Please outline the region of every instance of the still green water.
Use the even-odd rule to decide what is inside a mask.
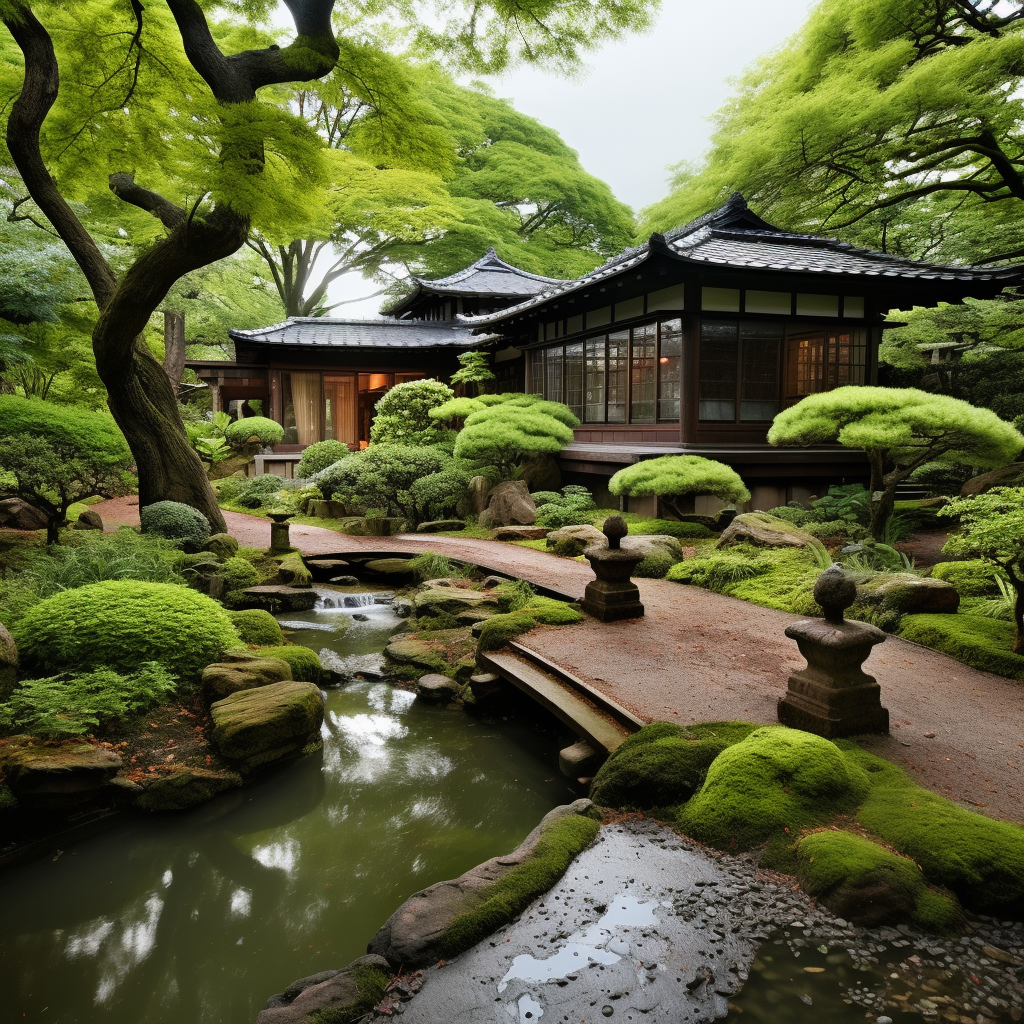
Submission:
[[[0,878],[0,1021],[40,1021],[66,1024],[249,1024],[270,996],[301,976],[344,965],[361,954],[377,928],[410,894],[515,847],[550,808],[578,796],[557,771],[557,741],[522,723],[479,721],[460,712],[424,706],[410,694],[379,682],[358,682],[328,694],[324,752],[189,813],[127,820],[50,858],[6,871]],[[369,605],[282,616],[283,622],[308,622],[290,638],[318,650],[329,648],[340,658],[369,662],[400,623],[384,605]],[[349,622],[354,613],[368,616],[339,633],[328,627]]]

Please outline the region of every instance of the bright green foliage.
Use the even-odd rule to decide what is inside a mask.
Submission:
[[[334,440],[326,440],[309,445],[303,452],[302,457],[295,470],[295,474],[298,478],[306,479],[347,457],[351,452],[347,445],[342,442]]]
[[[103,666],[125,673],[135,672],[143,662],[156,661],[173,674],[187,681],[199,676],[203,668],[240,641],[223,608],[210,598],[184,587],[158,583],[116,580],[91,584],[50,597],[29,610],[11,630],[27,670],[53,673],[86,670]]]
[[[171,501],[163,501],[146,506],[139,511],[143,532],[156,535],[170,541],[187,552],[197,552],[201,550],[211,534],[210,523],[202,513],[188,505]]]
[[[537,506],[537,525],[557,529],[571,525],[586,525],[591,523],[596,505],[589,490],[581,485],[566,485],[559,492],[538,492],[532,495]]]
[[[702,169],[679,166],[673,195],[647,212],[647,230],[664,230],[718,205],[733,189],[741,189],[756,210],[790,229],[842,229],[849,240],[905,255],[961,262],[1019,249],[1022,133],[1022,11],[1016,1],[1003,7],[976,0],[925,4],[910,0],[826,0],[815,7],[803,28],[787,45],[757,63],[742,82],[739,92],[719,113],[710,156]]]
[[[930,571],[931,577],[951,583],[962,597],[993,597],[999,594],[998,580],[1003,576],[994,564],[984,559],[977,558],[950,562],[941,562],[932,567]]]
[[[225,579],[225,597],[229,600],[242,591],[260,584],[262,580],[261,574],[251,561],[241,556],[235,556],[225,560],[220,567],[220,573]]]
[[[230,424],[225,428],[224,435],[229,444],[238,449],[243,449],[250,445],[262,448],[280,443],[283,436],[283,427],[275,421],[265,417],[255,416],[242,418]]]
[[[486,351],[471,349],[459,354],[457,358],[461,368],[451,376],[451,384],[457,388],[469,385],[478,385],[480,389],[486,391],[487,385],[496,378],[490,367],[490,356]]]
[[[1024,656],[1014,653],[1016,630],[1012,623],[977,614],[959,613],[954,615],[944,614],[925,614],[904,616],[900,622],[899,634],[907,639],[939,651],[975,668],[1016,679],[1024,679]]]
[[[482,624],[479,639],[479,651],[499,650],[517,636],[530,631],[540,624],[551,625],[568,625],[581,621],[584,617],[582,612],[567,603],[555,599],[536,596],[517,608],[518,600],[513,599],[510,604],[514,610],[507,613],[492,616]]]
[[[263,609],[247,609],[228,612],[228,617],[243,643],[256,646],[265,645],[284,645],[284,637],[280,626],[271,613]]]
[[[918,864],[930,884],[942,886],[955,894],[967,910],[1019,919],[1024,915],[1024,827],[995,820],[964,810],[945,798],[916,786],[898,767],[863,752],[850,743],[847,758],[858,761],[868,770],[872,789],[856,815],[865,828]]]
[[[531,603],[537,596],[536,592],[531,584],[525,579],[518,578],[507,580],[494,589],[494,594],[498,599],[503,610],[512,612],[521,610]]]
[[[409,507],[414,513],[413,517],[416,522],[427,522],[456,517],[468,494],[468,487],[471,477],[469,472],[454,466],[452,468],[427,476],[413,482],[409,489]]]
[[[728,744],[720,740],[696,740],[684,728],[666,723],[655,723],[640,730],[621,745],[600,768],[592,784],[590,796],[595,803],[610,807],[643,810],[671,807],[685,802],[700,788],[710,765]]]
[[[946,554],[980,557],[1004,572],[1015,593],[1013,616],[1017,632],[1013,650],[1016,655],[1024,654],[1024,537],[1020,532],[1024,527],[1024,488],[998,487],[970,498],[956,500],[941,510],[940,515],[959,518],[960,530],[948,540],[943,550]]]
[[[420,582],[438,579],[466,576],[472,570],[464,563],[457,563],[434,551],[424,551],[409,560],[408,567],[414,572],[416,579]]]
[[[560,403],[537,400],[534,396],[483,396],[503,399],[469,415],[456,439],[455,454],[480,469],[492,471],[499,479],[510,479],[524,463],[538,456],[556,454],[574,439],[573,428],[580,424],[569,409]]]
[[[465,420],[469,415],[487,407],[477,399],[465,397],[456,397],[430,410],[429,415],[432,420],[442,424],[454,424]]]
[[[327,675],[322,668],[318,655],[311,649],[303,646],[286,644],[287,645],[260,648],[257,653],[262,657],[279,659],[288,663],[292,670],[293,679],[323,685],[327,682]]]
[[[679,814],[679,824],[686,835],[724,850],[744,851],[769,841],[770,845],[763,863],[767,866],[782,866],[788,847],[802,830],[827,821],[836,814],[855,809],[869,790],[866,771],[848,762],[834,743],[808,733],[782,727],[765,727],[720,753],[710,766],[703,786]]]
[[[295,482],[270,474],[266,474],[240,481],[229,478],[219,483],[218,490],[221,499],[246,509],[275,508],[287,500],[287,492],[295,489]]]
[[[634,513],[622,513],[609,509],[597,510],[593,521],[600,529],[608,515],[621,515],[628,524],[631,535],[663,535],[675,537],[679,539],[712,539],[718,535],[699,523],[682,522],[675,520],[657,519]]]
[[[632,575],[637,578],[664,579],[671,568],[676,564],[676,560],[669,554],[663,551],[656,551],[646,555],[636,567]]]
[[[824,903],[838,915],[849,919],[857,916],[850,912],[867,902],[884,903],[875,910],[880,920],[893,924],[911,922],[927,931],[952,933],[962,928],[963,918],[957,899],[929,887],[919,867],[910,859],[895,854],[867,838],[844,831],[826,830],[810,834],[799,843],[796,850],[801,887],[810,895]]]
[[[436,444],[451,446],[453,438],[450,433],[441,429],[436,421],[430,417],[430,411],[453,399],[454,393],[450,387],[434,379],[426,379],[399,384],[390,389],[375,405],[376,413],[371,426],[370,439],[373,444],[426,445]]]
[[[871,502],[870,533],[877,540],[883,540],[887,521],[892,513],[897,485],[919,467],[932,462],[965,462],[983,468],[1002,465],[1013,460],[1024,446],[1024,436],[989,410],[976,408],[960,400],[916,390],[848,386],[806,397],[777,416],[767,438],[772,445],[803,445],[836,443],[866,452],[872,470],[869,491],[878,498]]]
[[[448,958],[458,955],[515,918],[533,900],[550,889],[562,876],[572,862],[597,836],[600,827],[597,821],[583,816],[574,815],[559,820],[546,827],[530,855],[497,881],[478,892],[476,906],[458,917],[448,925],[440,944],[442,953]]]
[[[47,542],[57,543],[59,528],[66,524],[67,510],[72,504],[92,496],[112,497],[128,493],[134,481],[129,472],[133,459],[123,436],[109,415],[76,408],[59,407],[41,400],[0,395],[0,498],[18,497],[39,510],[47,517]]]
[[[123,674],[105,668],[79,675],[69,673],[47,678],[22,680],[8,700],[0,705],[0,730],[7,732],[23,732],[49,739],[62,739],[88,734],[101,727],[114,727],[122,724],[136,714],[173,695],[178,682],[159,662],[149,662],[139,665],[136,671]]]
[[[734,470],[722,463],[697,456],[665,456],[642,461],[618,471],[609,482],[609,489],[613,495],[644,496],[657,496],[680,517],[686,514],[682,507],[682,499],[693,495],[712,494],[727,502],[739,504],[750,500],[750,493]]]
[[[558,599],[541,596],[536,596],[523,609],[535,618],[538,623],[545,625],[570,625],[581,621],[584,617],[582,612],[576,607]]]
[[[734,550],[714,550],[677,564],[667,574],[668,580],[701,587],[723,594],[733,584],[769,572],[771,568],[770,557],[763,552]]]

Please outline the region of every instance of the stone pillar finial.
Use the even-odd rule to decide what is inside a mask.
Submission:
[[[834,623],[843,623],[845,610],[853,604],[857,596],[856,585],[846,574],[841,564],[835,563],[820,574],[813,590],[813,597],[822,609],[825,620]]]
[[[616,515],[612,515],[606,518],[603,528],[603,532],[608,539],[608,546],[609,550],[619,550],[621,546],[621,539],[628,534],[628,526],[622,516]]]

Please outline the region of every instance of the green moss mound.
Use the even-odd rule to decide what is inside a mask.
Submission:
[[[481,892],[480,901],[473,910],[456,918],[449,926],[440,944],[444,958],[450,958],[468,949],[513,919],[534,899],[551,888],[565,872],[573,859],[595,839],[600,827],[599,822],[587,817],[575,815],[556,821],[546,828],[529,859],[513,868],[508,874]]]
[[[282,630],[276,619],[267,611],[260,608],[228,612],[229,618],[244,643],[251,645],[284,645],[284,640]]]
[[[240,447],[250,443],[254,437],[262,447],[279,444],[283,436],[283,427],[275,421],[266,417],[246,417],[229,424],[225,429],[224,434],[226,439],[232,446]]]
[[[160,501],[143,507],[140,511],[140,519],[143,533],[159,536],[182,548],[186,552],[200,552],[212,533],[210,523],[200,511],[185,504],[172,501]]]
[[[904,638],[940,651],[975,668],[1016,679],[1024,679],[1024,656],[1014,654],[1012,650],[1016,633],[1012,623],[983,616],[968,614],[921,614],[905,616],[901,620],[899,632]]]
[[[248,559],[238,556],[234,556],[226,559],[221,566],[220,573],[225,578],[225,590],[228,594],[243,591],[250,587],[258,585],[261,581],[261,574]]]
[[[270,647],[261,647],[257,653],[262,657],[278,658],[288,663],[292,670],[293,679],[310,682],[323,686],[327,680],[327,675],[322,668],[318,655],[312,649],[302,646],[289,644]]]
[[[810,834],[800,841],[796,851],[801,886],[810,895],[821,901],[839,916],[862,925],[872,926],[910,922],[928,931],[953,933],[962,926],[963,918],[959,903],[948,894],[929,887],[921,870],[912,860],[897,855],[865,837],[838,830],[827,830]]]
[[[523,610],[529,613],[538,623],[548,625],[565,625],[577,623],[583,619],[584,615],[580,610],[565,602],[552,598],[538,596],[531,599]]]
[[[339,1006],[331,1006],[317,1011],[304,1018],[305,1024],[353,1024],[361,1019],[373,1009],[383,998],[391,979],[390,973],[378,967],[366,964],[361,964],[346,970],[355,983],[358,994],[352,1002]]]
[[[47,674],[104,667],[129,674],[145,662],[157,662],[182,679],[197,679],[205,666],[218,660],[224,651],[240,643],[226,611],[216,601],[189,589],[169,584],[119,580],[109,580],[63,592],[37,604],[16,624],[13,633],[26,669]]]
[[[981,913],[1024,919],[1024,827],[994,820],[958,807],[950,801],[916,785],[905,773],[890,763],[850,745],[849,758],[868,770],[872,789],[857,814],[863,827],[915,861],[931,884],[944,887],[956,895],[965,908]]]
[[[533,629],[539,622],[526,609],[514,612],[495,615],[484,622],[480,631],[478,649],[482,651],[498,650],[516,637]]]
[[[643,558],[634,571],[632,575],[636,578],[663,579],[676,562],[672,556],[664,552],[652,552]]]
[[[992,563],[982,559],[969,559],[969,560],[939,563],[932,567],[931,574],[932,578],[943,580],[952,584],[962,597],[997,597],[1000,593],[997,581],[1006,575]]]
[[[688,800],[701,786],[711,763],[729,744],[721,739],[696,740],[683,728],[666,723],[656,723],[640,730],[621,745],[600,768],[592,784],[591,799],[598,804],[611,807],[645,810],[675,806]]]
[[[868,790],[868,777],[864,770],[848,762],[835,743],[798,730],[781,727],[768,727],[755,730],[745,739],[723,750],[710,766],[702,788],[679,813],[678,822],[684,834],[719,849],[741,851],[769,842],[764,861],[767,866],[781,867],[788,864],[789,848],[801,831],[825,822],[838,813],[854,810]]]

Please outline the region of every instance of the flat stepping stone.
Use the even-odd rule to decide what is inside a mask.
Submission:
[[[466,524],[461,520],[442,520],[438,521],[432,521],[419,524],[415,530],[419,533],[433,533],[462,531],[466,529]]]
[[[46,746],[32,738],[12,737],[0,749],[0,762],[12,791],[19,797],[40,795],[84,793],[101,788],[114,777],[123,762],[114,751],[85,742],[64,744],[60,746]]]
[[[260,608],[273,612],[290,612],[310,610],[315,606],[318,597],[317,593],[309,588],[292,587],[281,584],[270,584],[247,588],[237,606],[241,608]]]

